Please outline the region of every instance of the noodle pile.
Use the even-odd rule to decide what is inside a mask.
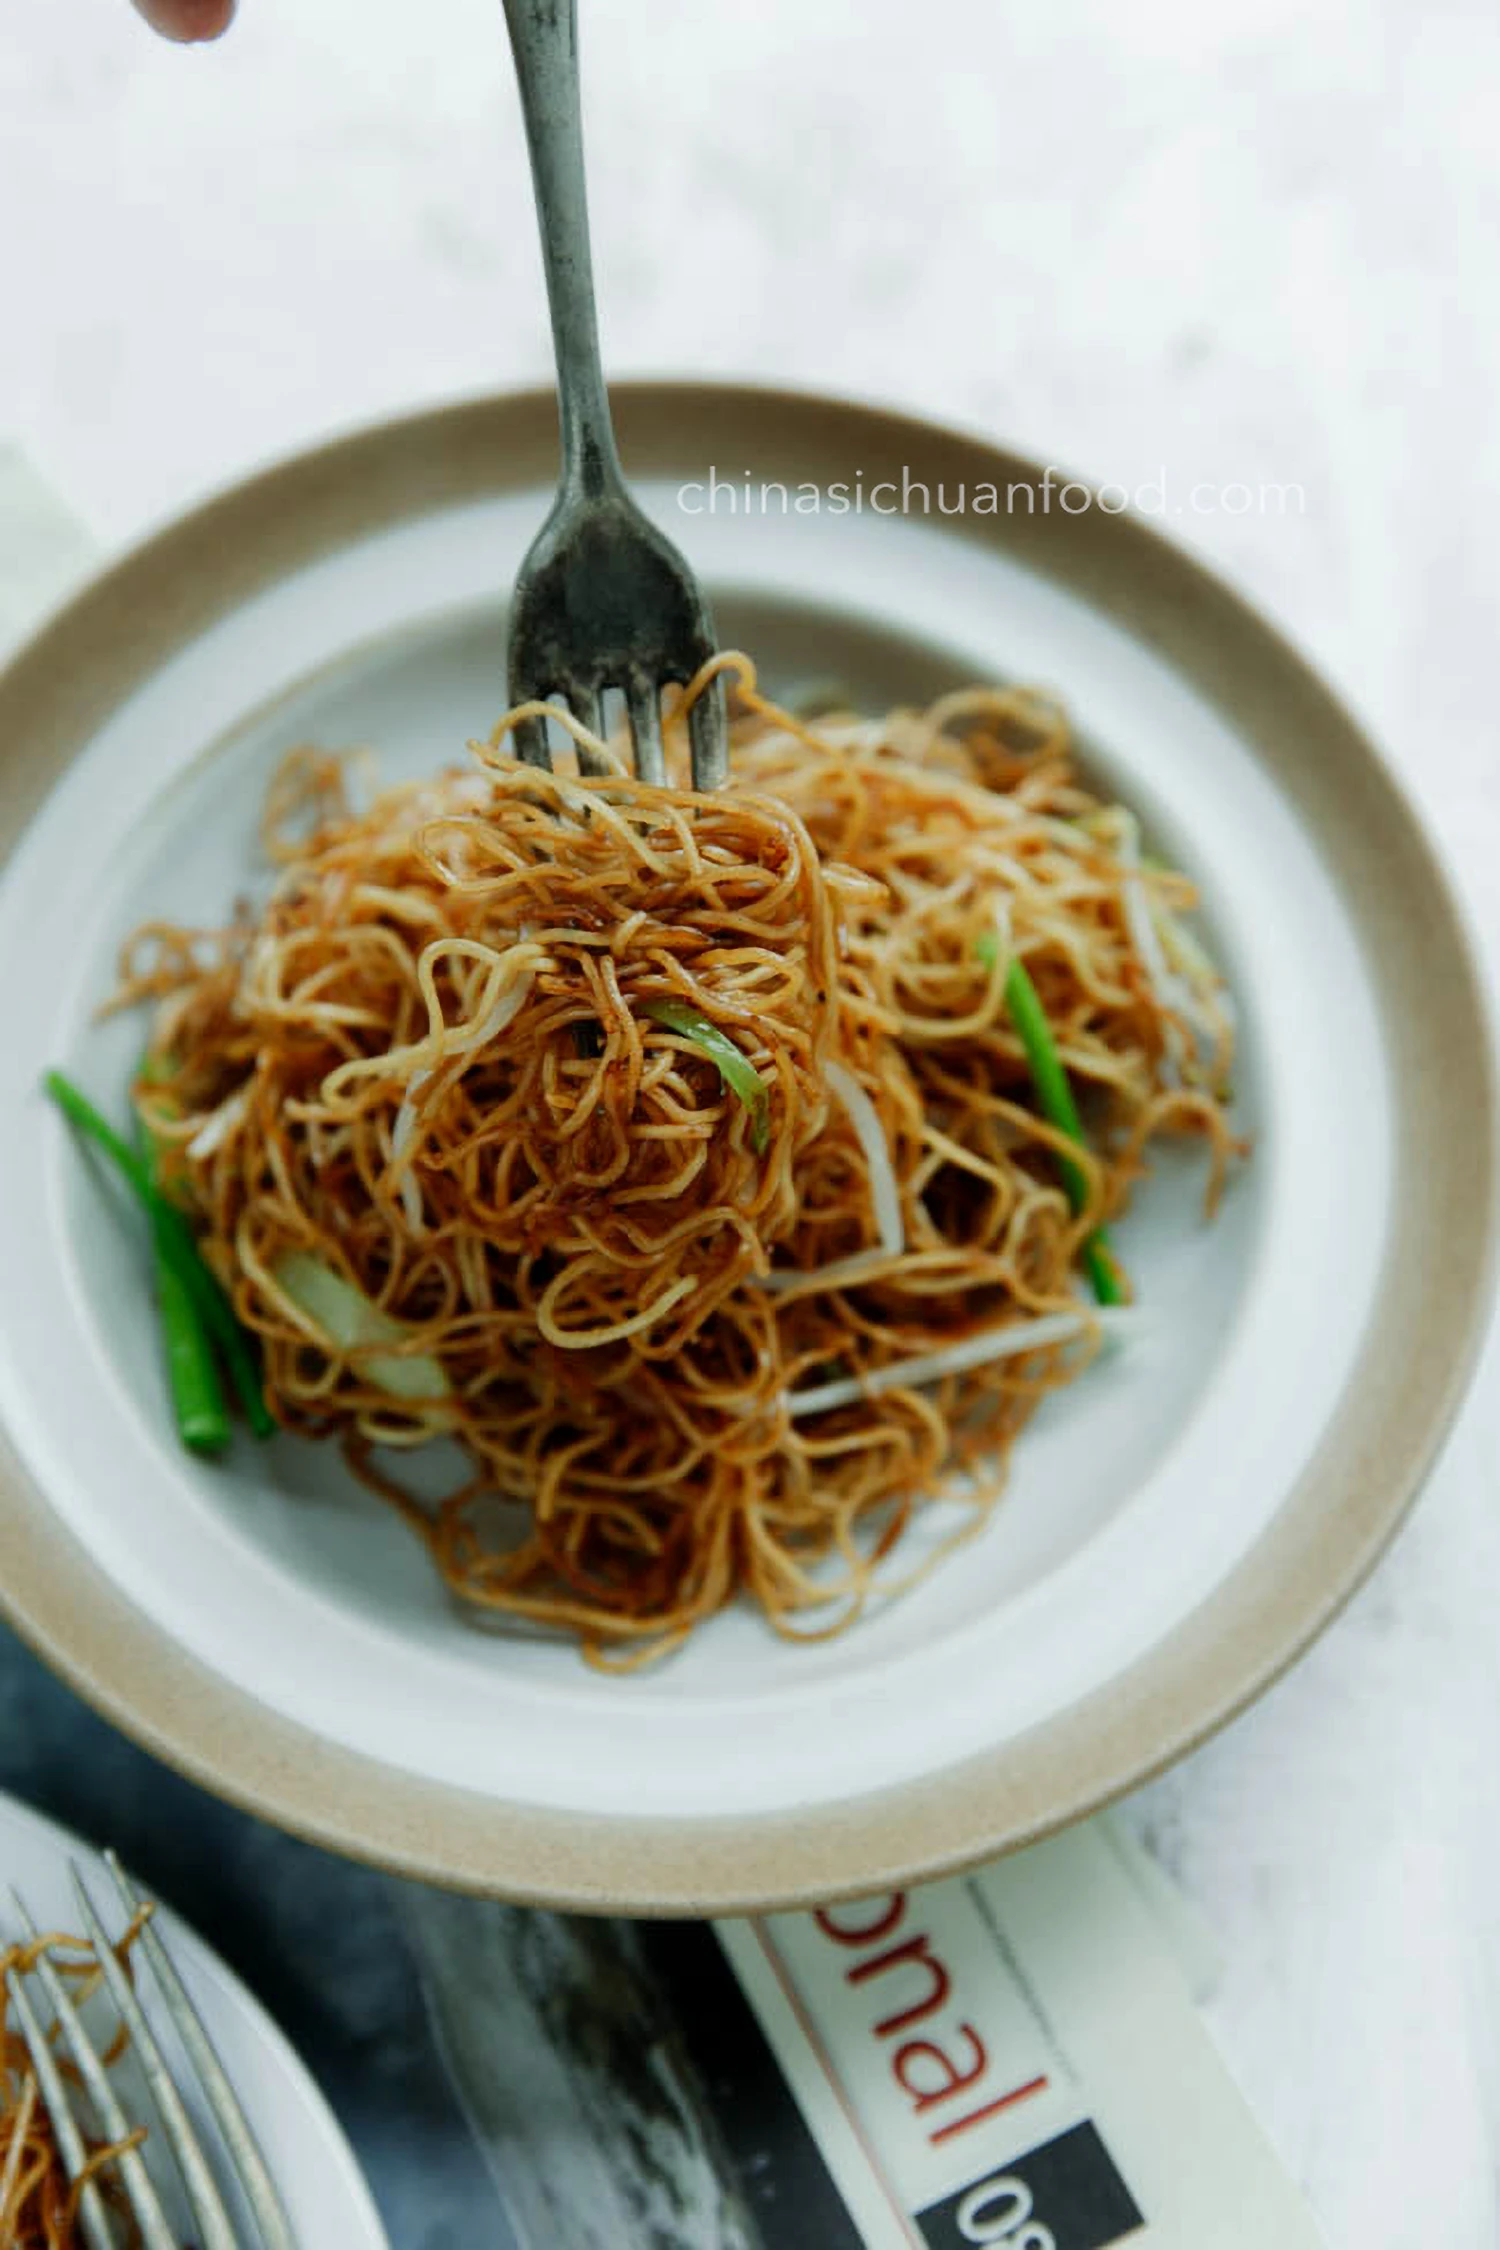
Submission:
[[[851,1621],[918,1507],[953,1470],[967,1471],[968,1529],[994,1503],[1010,1445],[1042,1394],[1076,1374],[1101,1332],[1079,1290],[1079,1255],[1101,1220],[1121,1207],[1153,1136],[1190,1135],[1209,1144],[1215,1192],[1234,1148],[1224,1104],[1233,1023],[1217,977],[1181,917],[1195,902],[1186,879],[1141,860],[1134,817],[1081,785],[1061,713],[1033,695],[979,690],[881,720],[803,723],[767,703],[736,656],[731,787],[716,795],[537,771],[506,753],[512,713],[469,771],[390,791],[354,813],[341,760],[307,751],[287,761],[268,804],[267,843],[281,871],[268,905],[214,936],[153,924],[127,948],[121,998],[158,1001],[138,1097],[164,1187],[192,1216],[203,1252],[264,1347],[267,1397],[288,1429],[341,1438],[353,1466],[421,1532],[448,1586],[470,1609],[576,1633],[594,1661],[641,1662],[745,1591],[784,1634],[820,1637]],[[1028,970],[1087,1120],[1083,1150],[1043,1117],[1004,996],[1013,956]],[[459,1441],[468,1471],[441,1502],[419,1501],[396,1470],[401,1452],[442,1434]],[[670,770],[686,774],[686,699],[667,719]],[[1088,1192],[1075,1212],[1058,1171],[1067,1152]]]
[[[137,2239],[112,2168],[121,2154],[145,2137],[143,2129],[122,2142],[95,2146],[77,2182],[71,2183],[55,2144],[26,2046],[10,2019],[10,2001],[3,1979],[12,1972],[25,1979],[44,1954],[67,1986],[74,2007],[82,2009],[103,1981],[103,1972],[90,1944],[80,1939],[51,1933],[10,1949],[0,1945],[0,2250],[82,2250],[83,2237],[78,2218],[78,2198],[89,2179],[96,2181],[106,2205],[127,2230],[123,2239]],[[126,1960],[150,1908],[140,1910],[114,1948]],[[76,2077],[72,2066],[60,2053],[58,2067],[67,2080]],[[116,2060],[124,2037],[102,2057],[108,2063]]]

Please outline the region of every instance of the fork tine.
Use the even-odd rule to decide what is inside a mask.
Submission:
[[[28,2074],[22,2096],[12,2125],[10,2142],[4,2164],[0,2169],[0,2223],[4,2220],[20,2176],[23,2156],[31,2131],[38,2102],[37,2080],[33,2074]]]
[[[61,1978],[43,1953],[34,1970],[93,2103],[102,2130],[111,2141],[124,2141],[132,2131],[95,2047]],[[119,2156],[117,2170],[146,2250],[177,2250],[162,2207],[138,2149],[133,2147]],[[82,2159],[82,2148],[63,2084],[48,2054],[55,2092],[50,2090],[26,2024],[36,2028],[28,2003],[13,1989],[17,2010],[64,2160],[74,2178]],[[16,1892],[11,1893],[27,1938],[35,1939],[39,1931]],[[108,2248],[115,2238],[102,2217],[102,2201],[94,2199],[101,2215],[99,2241]],[[65,2145],[62,2117],[66,2115],[78,2154],[76,2158]],[[102,1933],[96,1942],[101,1968],[112,1955]]]
[[[627,685],[627,700],[632,734],[634,738],[636,771],[641,781],[649,785],[666,786],[666,773],[661,721],[659,691],[654,681],[642,675],[634,675]]]
[[[296,2250],[292,2232],[263,2156],[191,1998],[159,1933],[148,1921],[138,1941],[204,2091],[269,2250]],[[142,1903],[114,1852],[107,1850],[103,1856],[124,1907],[133,1915]]]
[[[603,738],[603,711],[602,696],[594,687],[575,683],[568,687],[567,699],[574,718],[592,734]],[[577,746],[580,773],[586,776],[597,777],[610,774],[614,769],[609,758],[579,742]]]
[[[238,2250],[235,2234],[181,2097],[129,1977],[113,1949],[76,1862],[69,1867],[84,1922],[114,2003],[129,2031],[133,2049],[143,2069],[184,2182],[202,2240],[201,2250]]]
[[[517,756],[521,761],[550,772],[553,764],[548,737],[548,725],[545,719],[533,716],[519,721],[513,730],[512,738]]]
[[[76,2180],[88,2157],[68,2100],[68,2096],[50,2046],[37,2021],[19,1976],[13,1969],[6,1974],[5,1985],[32,2066],[55,2142],[70,2180]],[[90,2250],[115,2250],[115,2242],[97,2184],[91,2179],[79,2193],[78,2214]]]
[[[694,789],[703,792],[717,790],[727,783],[729,768],[728,723],[723,678],[717,675],[694,703],[689,714]]]

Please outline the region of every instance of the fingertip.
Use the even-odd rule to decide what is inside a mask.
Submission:
[[[187,44],[202,43],[217,39],[227,29],[235,14],[236,0],[136,0],[137,5],[149,24],[161,35],[177,43]]]

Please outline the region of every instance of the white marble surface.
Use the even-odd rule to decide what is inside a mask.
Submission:
[[[1402,762],[1457,865],[1492,964],[1500,957],[1500,804],[1491,685],[1500,377],[1493,256],[1500,205],[1500,25],[1490,0],[1233,0],[995,6],[992,0],[761,0],[756,8],[582,0],[607,355],[616,371],[720,371],[832,386],[971,423],[1098,479],[1300,483],[1305,511],[1190,514],[1172,527],[1279,617],[1348,692]],[[265,456],[390,408],[548,373],[536,253],[496,0],[242,0],[242,23],[219,50],[157,47],[120,0],[5,0],[0,70],[0,437],[20,443],[101,534],[117,541]],[[1130,1816],[1221,1931],[1229,1965],[1211,2016],[1227,2057],[1340,2250],[1489,2250],[1500,2234],[1500,1517],[1500,1359],[1492,1348],[1468,1413],[1418,1514],[1370,1586],[1307,1662],[1232,1731],[1134,1801]]]

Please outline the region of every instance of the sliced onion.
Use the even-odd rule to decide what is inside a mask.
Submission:
[[[397,1184],[403,1215],[409,1232],[414,1236],[422,1235],[425,1230],[425,1215],[420,1187],[409,1165],[401,1171]]]
[[[522,971],[475,1025],[448,1043],[437,1064],[416,1070],[410,1078],[392,1126],[390,1170],[402,1174],[397,1182],[405,1216],[414,1233],[422,1231],[423,1219],[420,1194],[406,1167],[409,1161],[417,1123],[416,1099],[444,1062],[456,1056],[470,1056],[483,1048],[513,1021],[528,1000],[535,980],[530,970]]]
[[[524,1006],[532,990],[534,979],[531,970],[523,970],[498,998],[483,1019],[449,1046],[448,1053],[471,1054],[484,1047],[513,1021]]]
[[[1152,986],[1158,1006],[1169,1018],[1181,1012],[1182,997],[1180,984],[1169,968],[1149,907],[1145,889],[1139,873],[1140,856],[1139,825],[1133,813],[1123,806],[1115,808],[1119,841],[1116,852],[1122,867],[1127,870],[1122,883],[1122,902],[1130,939]],[[1174,1070],[1180,1060],[1181,1042],[1174,1024],[1168,1023],[1168,1041]]]
[[[832,1288],[854,1285],[873,1268],[905,1253],[906,1243],[899,1189],[885,1136],[873,1102],[848,1069],[833,1061],[824,1066],[828,1086],[845,1109],[853,1125],[869,1172],[872,1207],[879,1239],[878,1245],[817,1269],[782,1269],[760,1277],[758,1285],[772,1293],[811,1286]]]
[[[1127,872],[1122,883],[1122,897],[1128,933],[1167,1021],[1168,1054],[1166,1059],[1169,1082],[1181,1082],[1183,1047],[1179,1018],[1192,1026],[1195,1047],[1202,1041],[1212,1043],[1193,989],[1169,964],[1139,869],[1140,861],[1139,823],[1127,807],[1116,807],[1120,840],[1118,856]]]
[[[1097,1310],[1081,1307],[1077,1312],[1063,1311],[1002,1325],[969,1337],[945,1349],[919,1355],[875,1369],[861,1377],[839,1379],[785,1395],[783,1403],[790,1418],[797,1419],[857,1403],[890,1390],[930,1384],[974,1368],[1071,1341],[1099,1328],[1109,1337],[1138,1324],[1139,1316],[1128,1310]]]
[[[831,1289],[854,1286],[889,1263],[889,1255],[882,1247],[861,1251],[822,1267],[810,1269],[780,1269],[759,1277],[757,1285],[774,1295],[792,1290]]]
[[[413,1073],[394,1120],[391,1138],[391,1162],[393,1167],[401,1165],[407,1156],[415,1130],[417,1115],[415,1098],[432,1078],[433,1070],[425,1068]]]
[[[873,1210],[881,1251],[888,1256],[899,1255],[906,1247],[899,1189],[885,1136],[874,1103],[849,1070],[834,1061],[824,1066],[827,1083],[846,1109],[860,1144],[869,1173]]]
[[[1200,986],[1208,997],[1208,1004],[1232,1031],[1238,1019],[1233,994],[1221,983],[1217,967],[1189,926],[1167,907],[1153,903],[1153,919],[1169,959],[1198,1001]],[[1207,1042],[1213,1044],[1219,1033],[1210,1016],[1200,1007],[1194,1018]]]
[[[336,1359],[357,1350],[363,1354],[356,1369],[374,1386],[402,1400],[431,1402],[449,1395],[448,1379],[438,1359],[426,1354],[369,1352],[369,1346],[399,1345],[413,1333],[411,1327],[385,1311],[326,1262],[309,1251],[288,1251],[278,1258],[270,1272],[278,1288],[302,1316],[314,1339]]]
[[[187,1144],[186,1155],[191,1161],[202,1161],[213,1155],[243,1122],[248,1108],[248,1085],[242,1085],[213,1111]]]

